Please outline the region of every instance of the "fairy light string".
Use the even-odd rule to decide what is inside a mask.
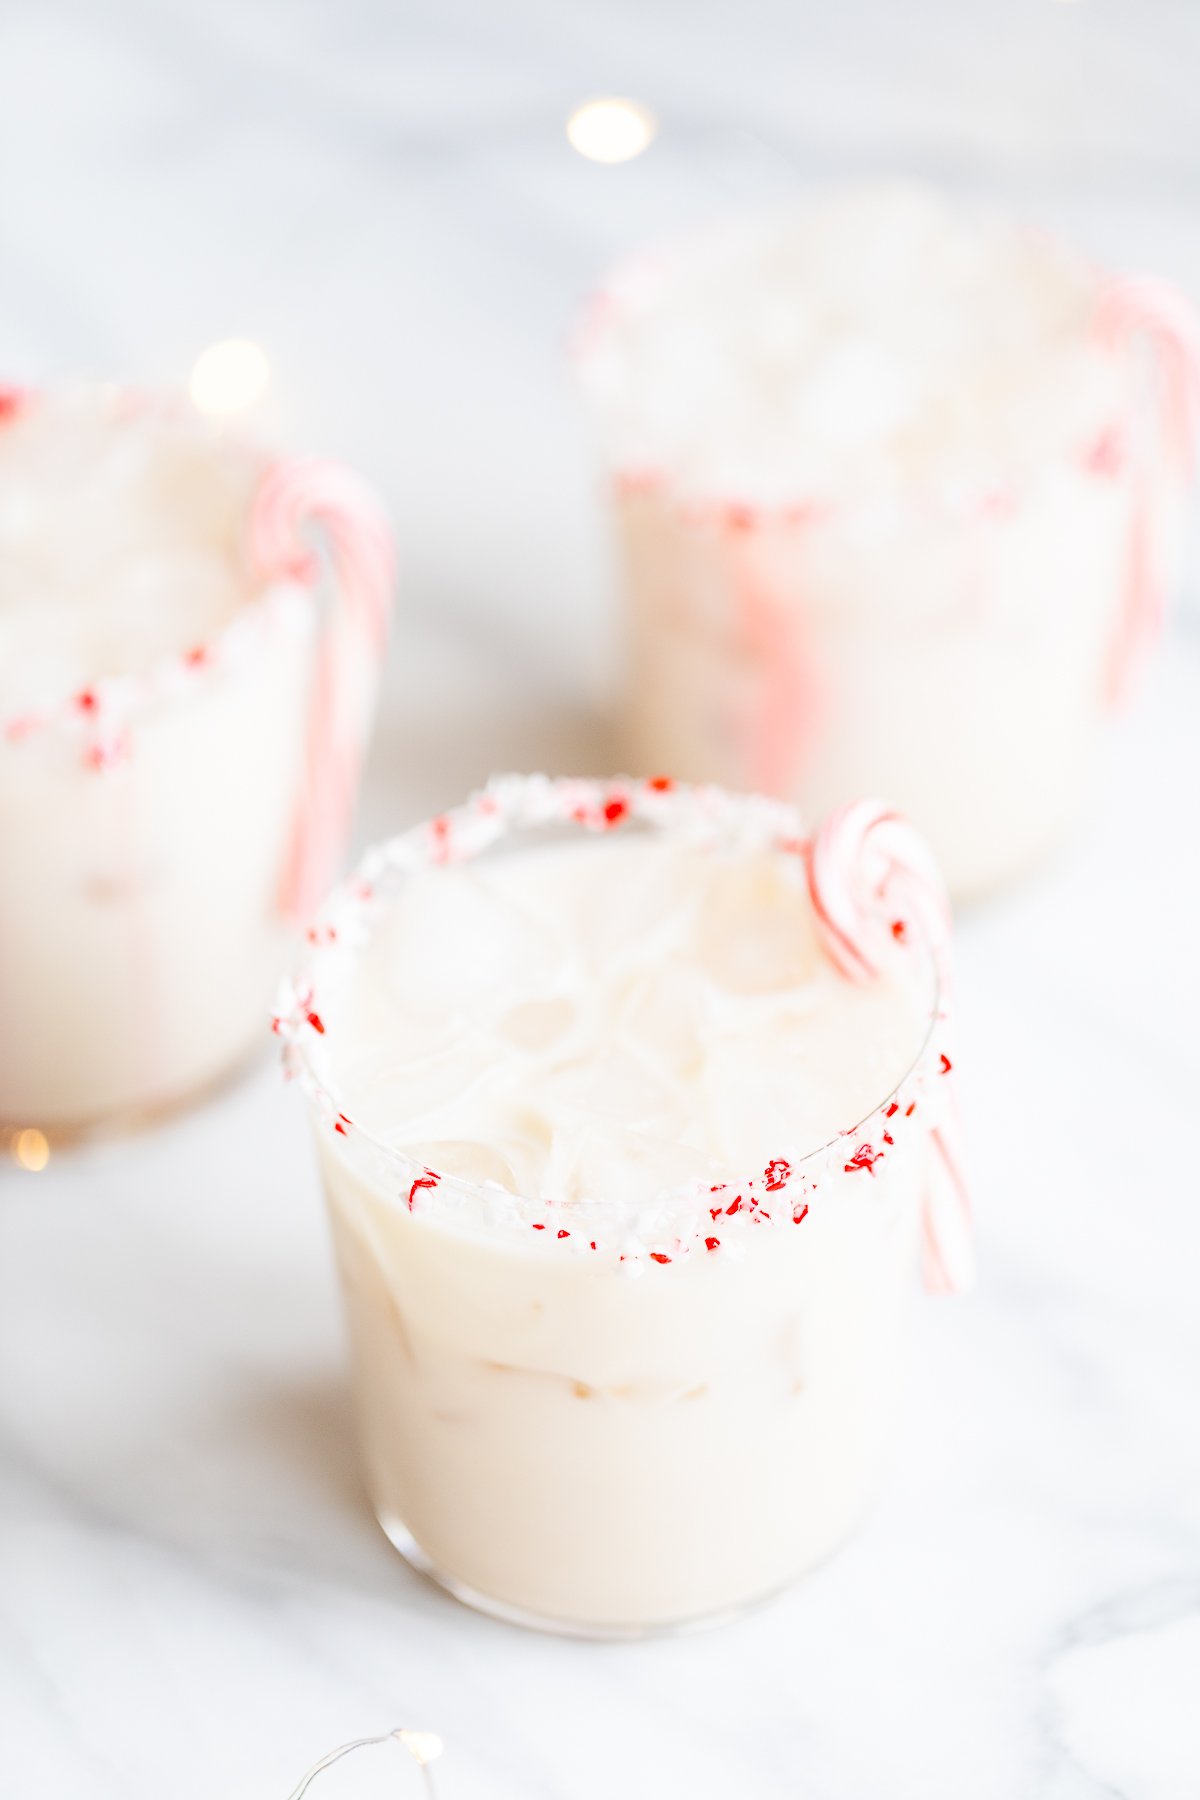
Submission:
[[[355,1739],[330,1752],[311,1768],[290,1795],[288,1800],[302,1800],[319,1776],[355,1751],[382,1746],[393,1742],[399,1745],[420,1771],[425,1800],[438,1800],[432,1765],[442,1755],[444,1746],[440,1737],[433,1733],[405,1728],[394,1728],[386,1734]]]

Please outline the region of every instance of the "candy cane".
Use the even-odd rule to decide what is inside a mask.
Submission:
[[[803,618],[794,594],[780,593],[765,577],[760,566],[763,517],[748,507],[732,506],[726,510],[725,527],[729,544],[735,598],[740,611],[741,625],[761,672],[749,728],[748,754],[751,787],[778,796],[788,790],[813,723],[813,679],[801,642]]]
[[[1132,341],[1143,337],[1153,350],[1162,381],[1162,402],[1170,452],[1185,480],[1194,472],[1200,421],[1200,318],[1191,302],[1169,283],[1149,275],[1114,278],[1101,289],[1094,317],[1094,329],[1100,342],[1111,350],[1124,351]]]
[[[304,785],[294,825],[280,895],[284,915],[300,920],[310,914],[330,881],[347,836],[357,790],[373,693],[386,641],[394,575],[394,543],[381,504],[371,488],[349,469],[322,458],[280,460],[266,471],[256,493],[250,522],[249,553],[255,573],[264,580],[294,579],[312,585],[320,567],[307,536],[315,526],[328,545],[336,593],[321,634],[315,667]]]
[[[944,886],[932,855],[907,821],[879,800],[863,800],[834,809],[813,837],[806,858],[809,891],[824,945],[832,961],[849,980],[866,981],[876,978],[883,967],[882,946],[911,913],[932,946],[941,979],[947,975],[951,923]],[[888,901],[899,914],[889,917]]]
[[[1147,275],[1112,279],[1101,289],[1093,321],[1095,336],[1104,348],[1123,355],[1139,339],[1149,345],[1156,367],[1163,444],[1168,474],[1182,490],[1195,473],[1200,417],[1200,319],[1191,303],[1169,283]],[[1143,454],[1135,478],[1125,602],[1114,643],[1108,682],[1109,699],[1117,704],[1126,696],[1144,658],[1160,634],[1165,614],[1165,577],[1160,536],[1154,523],[1154,458]]]
[[[949,1010],[951,919],[945,889],[932,856],[912,826],[882,802],[869,800],[843,805],[828,816],[808,845],[806,860],[808,885],[821,940],[831,960],[847,979],[864,983],[878,977],[883,967],[883,947],[889,937],[905,939],[912,924],[930,945],[939,979],[939,1012],[944,1021]],[[930,1132],[931,1157],[922,1214],[922,1261],[926,1289],[933,1293],[963,1293],[973,1284],[974,1266],[969,1202],[959,1150],[960,1126],[952,1087],[938,1123]],[[949,1059],[943,1056],[941,1081],[953,1075]]]

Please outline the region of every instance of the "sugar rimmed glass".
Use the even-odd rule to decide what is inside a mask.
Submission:
[[[574,361],[605,458],[626,603],[626,652],[617,709],[621,760],[639,774],[654,770],[792,797],[811,818],[861,794],[882,790],[930,840],[956,901],[984,896],[1053,850],[1083,809],[1107,718],[1137,682],[1179,572],[1184,503],[1195,460],[1200,374],[1200,322],[1166,282],[1107,275],[1044,235],[955,211],[915,185],[839,189],[778,214],[719,221],[616,267],[580,323]],[[994,352],[963,372],[953,360],[978,328]],[[960,292],[963,264],[990,253],[990,278]],[[951,344],[941,365],[930,353],[930,334]],[[762,279],[730,282],[739,267]]]
[[[606,1201],[532,1202],[426,1168],[348,1118],[331,1073],[341,990],[391,897],[414,869],[450,855],[513,854],[562,831],[701,830],[722,844],[796,842],[796,814],[771,802],[632,783],[557,783],[513,777],[471,804],[374,852],[312,928],[309,959],[285,994],[277,1025],[309,1100],[346,1307],[367,1487],[384,1531],[407,1559],[467,1603],[518,1623],[590,1637],[624,1637],[716,1619],[786,1584],[834,1549],[861,1516],[881,1477],[901,1419],[905,1326],[920,1250],[931,1129],[941,1103],[944,1028],[932,958],[914,933],[912,951],[927,1000],[925,1039],[911,1067],[872,1112],[802,1158],[771,1163],[729,1192],[674,1194],[634,1216]],[[762,1215],[715,1255],[713,1212]]]
[[[46,520],[17,543],[30,565],[15,599],[0,698],[0,831],[6,870],[0,889],[0,1131],[61,1142],[101,1126],[130,1128],[199,1095],[251,1056],[299,921],[334,874],[373,704],[375,662],[390,594],[390,553],[378,501],[347,471],[310,459],[275,459],[238,436],[206,425],[172,395],[108,388],[12,396],[0,420],[13,480],[26,483],[13,529]],[[228,614],[204,601],[205,582],[218,579],[237,602]],[[53,569],[70,552],[71,605],[53,588]],[[60,466],[81,472],[79,488],[52,486]],[[99,633],[101,675],[88,670]],[[42,552],[52,571],[40,590]]]

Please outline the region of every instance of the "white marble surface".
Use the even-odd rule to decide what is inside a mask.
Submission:
[[[788,1596],[718,1633],[614,1649],[538,1639],[468,1615],[411,1576],[372,1525],[355,1474],[329,1250],[298,1104],[268,1064],[206,1109],[150,1136],[55,1159],[41,1176],[0,1171],[0,1795],[25,1800],[284,1800],[308,1763],[342,1739],[408,1721],[446,1737],[439,1793],[454,1800],[1192,1800],[1200,1791],[1200,1488],[1197,1152],[1200,644],[1178,627],[1147,703],[1115,738],[1092,818],[1054,868],[962,928],[963,1084],[974,1144],[983,1283],[971,1302],[927,1304],[905,1450],[870,1525],[845,1553]],[[390,492],[404,540],[404,601],[363,831],[386,830],[454,797],[492,766],[605,767],[598,696],[611,640],[603,530],[558,348],[572,305],[612,252],[635,238],[804,175],[900,166],[1017,203],[1123,264],[1153,266],[1200,290],[1196,9],[1127,0],[795,8],[752,0],[729,11],[625,4],[222,6],[11,2],[0,13],[0,346],[5,374],[181,374],[207,341],[244,330],[268,345],[278,378],[270,412],[280,431],[356,457]],[[585,166],[561,142],[564,111],[590,91],[633,91],[663,114],[660,144],[625,170]],[[382,1766],[319,1794],[386,1793]]]
[[[1190,1800],[1200,1789],[1200,1435],[1196,1111],[1200,966],[1195,951],[1194,781],[1200,762],[1200,649],[1177,641],[1142,712],[1119,735],[1097,813],[1054,869],[961,928],[963,1079],[974,1153],[983,1274],[976,1297],[921,1307],[918,1370],[904,1452],[868,1528],[840,1557],[782,1599],[715,1633],[619,1648],[544,1640],[468,1615],[407,1572],[368,1517],[355,1470],[330,1255],[299,1102],[269,1064],[204,1111],[147,1137],[56,1159],[42,1175],[0,1175],[0,1688],[13,1713],[0,1734],[0,1793],[22,1800],[284,1800],[307,1762],[345,1738],[408,1721],[445,1736],[444,1800],[744,1800],[1035,1800]],[[415,784],[379,769],[398,816],[420,803]],[[368,1786],[332,1790],[384,1796],[379,1763]]]

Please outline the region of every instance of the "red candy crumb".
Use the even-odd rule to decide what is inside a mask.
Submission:
[[[810,1206],[806,1203],[799,1212],[793,1214],[793,1223],[798,1224],[802,1222],[808,1214]]]
[[[950,1073],[952,1066],[950,1059],[943,1052],[940,1056],[940,1072],[943,1074]]]
[[[853,1154],[851,1158],[844,1166],[846,1173],[864,1169],[873,1175],[875,1163],[883,1157],[884,1152],[874,1152],[870,1144],[862,1144]]]
[[[592,1251],[596,1251],[597,1246],[595,1241],[591,1241],[589,1246]]]
[[[557,1235],[558,1239],[561,1240],[569,1237],[570,1233],[568,1229],[563,1228],[558,1230]]]
[[[98,704],[95,692],[88,687],[76,694],[74,704],[79,711],[88,714],[94,713]]]
[[[86,766],[97,771],[102,771],[112,768],[121,762],[127,753],[128,747],[127,742],[121,738],[115,738],[107,742],[90,745],[86,751],[83,759]]]
[[[307,1022],[317,1033],[322,1035],[326,1032],[324,1024],[318,1013],[314,1011],[309,1011],[306,1015]]]
[[[410,1188],[408,1196],[408,1206],[411,1213],[413,1209],[417,1190],[437,1188],[440,1177],[427,1169],[424,1175],[415,1179]]]
[[[1090,472],[1100,476],[1113,477],[1120,473],[1125,460],[1125,447],[1122,435],[1118,428],[1110,427],[1101,433],[1085,451],[1083,459],[1085,468]]]
[[[897,941],[904,941],[906,936],[906,927],[905,922],[901,919],[897,919],[892,922],[891,929],[893,937]]]
[[[673,780],[669,777],[661,775],[649,778],[647,782],[648,788],[656,792],[669,792],[673,787]]]
[[[546,1227],[544,1223],[540,1222],[532,1222],[532,1229],[536,1231],[544,1231]]]
[[[912,1116],[916,1109],[916,1102],[914,1101],[909,1104],[906,1110],[905,1115],[906,1118]]]
[[[608,826],[614,826],[624,818],[628,811],[628,801],[622,797],[614,796],[604,803],[603,816]]]
[[[709,1252],[714,1251],[719,1248],[719,1239],[714,1236],[708,1236],[705,1240],[706,1247]]]
[[[898,1102],[894,1101],[886,1108],[884,1116],[887,1118],[893,1117],[899,1109]]]
[[[340,1113],[337,1118],[334,1125],[335,1132],[341,1135],[347,1135],[347,1128],[352,1123],[346,1114]]]
[[[774,1159],[767,1167],[764,1174],[766,1188],[768,1192],[776,1191],[782,1187],[791,1175],[791,1166],[785,1159]]]
[[[650,1259],[660,1264],[666,1264],[670,1262],[671,1258],[665,1254],[658,1252],[650,1252]]]

